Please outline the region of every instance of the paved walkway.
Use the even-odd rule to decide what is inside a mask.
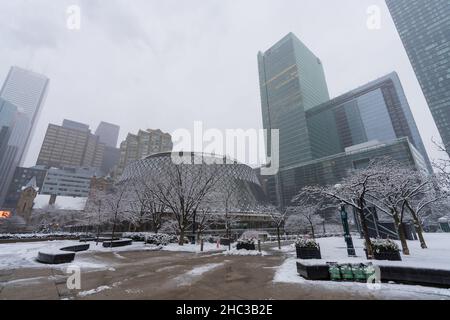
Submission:
[[[107,270],[82,270],[81,290],[68,290],[66,284],[68,275],[58,268],[0,270],[0,299],[195,299],[212,299],[216,300],[229,299],[374,299],[379,297],[369,291],[365,293],[348,290],[338,290],[315,285],[313,283],[295,284],[273,283],[275,270],[287,259],[285,255],[266,248],[272,255],[264,256],[230,256],[207,253],[201,254],[155,251],[108,253],[93,253],[94,258],[109,262],[112,267]],[[399,293],[396,298],[403,299],[410,298],[408,294]],[[425,295],[423,298],[440,298]]]

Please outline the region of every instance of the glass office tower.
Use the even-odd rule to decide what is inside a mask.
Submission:
[[[49,79],[42,75],[16,67],[12,67],[9,72],[0,92],[0,97],[1,113],[0,118],[3,135],[1,145],[2,151],[0,154],[0,208],[2,205],[8,188],[17,166],[23,163],[25,153],[29,144],[32,133],[45,100],[49,83]]]
[[[323,67],[321,62],[294,34],[290,33],[264,53],[260,52],[258,55],[259,75],[263,122],[264,129],[280,129],[280,168],[311,160],[313,156],[310,144],[305,112],[317,105],[329,100],[329,95]],[[271,153],[270,147],[267,151],[269,157]]]
[[[306,112],[306,118],[310,135],[311,146],[314,159],[344,152],[346,148],[372,141],[379,142],[387,142],[406,137],[421,154],[427,165],[427,169],[431,172],[432,167],[403,89],[398,74],[394,72],[360,87],[313,108]]]
[[[395,24],[424,94],[443,141],[449,153],[450,149],[450,0],[385,0],[390,11]]]

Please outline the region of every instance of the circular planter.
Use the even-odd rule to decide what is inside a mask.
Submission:
[[[70,253],[61,251],[56,251],[58,252],[39,252],[38,255],[37,260],[42,263],[47,264],[59,264],[68,263],[73,261],[75,257],[75,253],[73,252]]]
[[[312,259],[321,259],[321,255],[320,248],[310,247],[300,247],[296,246],[296,251],[298,260],[299,259],[305,259],[303,260]]]

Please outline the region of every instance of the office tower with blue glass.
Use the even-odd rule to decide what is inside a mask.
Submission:
[[[423,92],[440,134],[443,142],[446,146],[448,152],[450,152],[450,0],[386,0],[387,5]]]
[[[330,100],[321,62],[294,35],[290,34],[265,53],[258,55],[260,78],[263,124],[265,129],[280,129],[280,169],[277,175],[266,179],[269,201],[282,206],[288,206],[293,197],[306,185],[327,185],[339,182],[346,174],[348,170],[366,166],[371,159],[388,156],[427,173],[431,170],[431,165],[398,76],[395,72],[389,74],[342,95]]]
[[[17,167],[22,164],[34,129],[41,110],[45,101],[49,84],[49,79],[43,75],[17,67],[12,67],[9,72],[3,85],[0,91],[0,207],[2,206],[12,178]]]
[[[275,129],[279,129],[280,139],[279,145],[280,151],[280,168],[311,160],[313,157],[306,120],[306,111],[329,100],[329,95],[323,67],[321,62],[294,34],[290,33],[282,39],[264,53],[260,52],[258,58],[260,89],[264,130]],[[269,148],[268,155],[272,152]]]

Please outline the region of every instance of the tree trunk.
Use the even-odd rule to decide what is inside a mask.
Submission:
[[[312,238],[315,240],[316,239],[315,236],[315,231],[314,226],[311,222],[310,226],[311,225]]]
[[[413,218],[413,220],[417,234],[418,234],[419,240],[421,244],[421,248],[423,249],[427,249],[428,248],[424,237],[423,232],[422,224],[415,210],[410,206],[409,202],[406,202],[406,205],[410,212]]]
[[[179,245],[182,246],[184,245],[184,236],[185,232],[184,227],[182,228],[180,228],[180,232]]]
[[[403,253],[405,255],[410,255],[409,249],[408,246],[406,239],[404,230],[403,225],[399,218],[398,213],[395,212],[393,216],[394,218],[395,225],[397,229],[398,235],[400,239],[401,244]]]
[[[281,245],[280,230],[280,226],[277,226],[277,233],[278,247],[280,251],[281,249]]]
[[[370,238],[369,232],[365,215],[364,210],[363,201],[359,201],[359,205],[358,212],[360,216],[362,230],[365,241],[367,252],[368,257],[369,259],[373,259],[373,249],[372,244]]]
[[[100,223],[97,227],[97,233],[96,246],[98,246],[100,233]]]

